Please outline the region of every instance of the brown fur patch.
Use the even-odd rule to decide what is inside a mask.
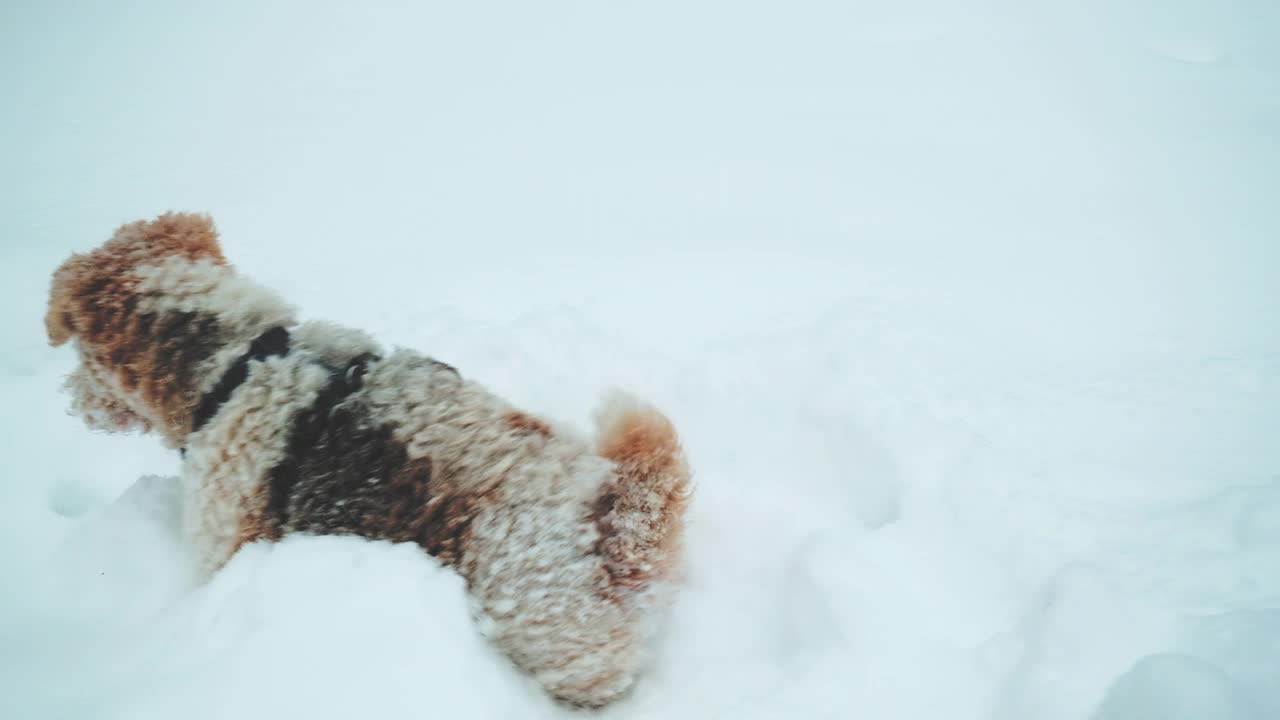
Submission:
[[[520,411],[512,410],[505,414],[503,419],[509,428],[521,432],[535,433],[550,438],[553,434],[550,425],[545,421]]]
[[[678,438],[673,426],[666,418],[655,412],[641,411],[630,414],[612,433],[602,439],[601,455],[644,474],[666,474],[683,464]]]
[[[431,499],[423,509],[423,521],[417,542],[430,554],[446,565],[456,567],[462,563],[469,537],[471,524],[482,502],[481,498],[468,495],[438,496]]]
[[[185,312],[170,312],[158,316],[140,315],[131,335],[132,362],[122,366],[136,374],[143,400],[163,417],[166,426],[184,435],[192,426],[192,413],[198,401],[201,378],[197,373],[198,368],[220,348],[224,341],[220,324],[215,316]]]
[[[674,573],[683,536],[683,520],[690,497],[688,469],[674,428],[664,416],[652,410],[637,410],[630,413],[602,439],[601,455],[613,461],[617,467],[615,478],[603,491],[593,507],[593,517],[602,533],[597,550],[604,557],[614,588],[639,589],[655,579],[665,579]],[[644,524],[643,531],[631,526],[625,533],[614,527],[613,518],[621,513],[631,522]]]
[[[241,510],[239,532],[235,546],[232,550],[232,555],[244,545],[261,540],[278,541],[282,536],[281,527],[268,513],[269,485],[264,483],[258,485],[255,491],[244,503]]]

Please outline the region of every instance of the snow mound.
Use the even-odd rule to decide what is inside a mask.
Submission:
[[[1133,718],[1161,718],[1165,720],[1201,720],[1208,717],[1217,720],[1248,720],[1259,716],[1248,705],[1229,677],[1213,664],[1185,655],[1159,654],[1144,657],[1118,678],[1108,691],[1102,705],[1093,716],[1093,720],[1129,720]]]

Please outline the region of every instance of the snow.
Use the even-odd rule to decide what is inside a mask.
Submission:
[[[49,274],[70,251],[98,244],[120,223],[174,209],[212,212],[232,262],[303,309],[431,353],[527,408],[585,429],[597,398],[619,385],[663,407],[684,436],[698,484],[690,521],[688,585],[663,625],[651,668],[632,697],[599,714],[619,718],[1280,718],[1280,335],[1280,219],[1273,199],[1280,176],[1280,6],[1264,1],[988,2],[641,3],[159,3],[7,3],[0,10],[0,187],[0,277],[6,312],[0,315],[0,438],[8,466],[0,503],[0,717],[569,717],[490,648],[468,616],[461,581],[412,548],[344,538],[299,538],[245,549],[208,585],[195,585],[174,524],[176,458],[152,438],[93,435],[65,414],[70,352],[46,348],[41,321]]]
[[[1246,719],[1253,716],[1232,685],[1232,681],[1213,665],[1189,656],[1161,654],[1144,657],[1115,682],[1095,718],[1105,720],[1150,716],[1173,719],[1220,718],[1224,720]]]

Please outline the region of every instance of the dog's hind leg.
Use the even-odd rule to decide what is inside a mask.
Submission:
[[[670,579],[677,572],[680,559],[685,513],[691,493],[690,473],[674,427],[659,411],[622,394],[617,394],[607,400],[597,414],[599,454],[615,463],[615,476],[603,489],[596,506],[596,515],[601,534],[599,550],[611,579],[612,591],[621,594],[648,591],[654,583]]]

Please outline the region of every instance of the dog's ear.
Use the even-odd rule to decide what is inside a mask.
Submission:
[[[77,309],[74,297],[79,275],[83,272],[90,259],[85,255],[75,254],[63,263],[53,275],[45,320],[47,334],[50,346],[61,346],[77,334]]]

